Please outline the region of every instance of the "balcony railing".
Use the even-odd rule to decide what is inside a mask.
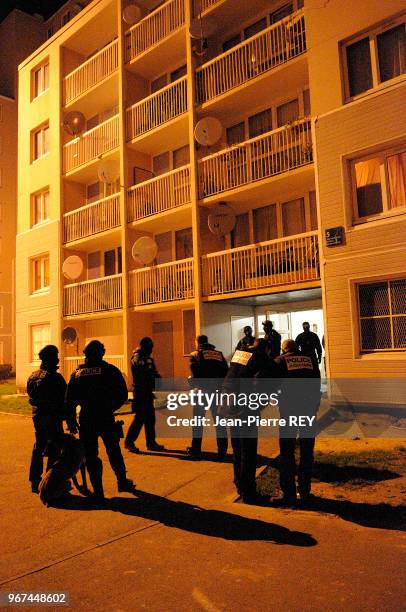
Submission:
[[[119,194],[113,195],[64,214],[63,223],[63,229],[64,243],[80,239],[86,237],[111,229],[120,225],[120,217]]]
[[[180,27],[185,23],[184,0],[169,0],[132,27],[125,35],[125,39],[126,51],[125,60],[127,63],[158,43]]]
[[[218,194],[228,190],[288,171],[313,162],[311,134],[311,124],[309,119],[304,119],[228,148],[202,159],[198,163],[199,187],[199,195],[200,199]]]
[[[275,286],[297,284],[320,279],[317,231],[309,233],[283,238],[209,254],[202,257],[203,286],[203,293],[208,296],[248,290],[263,289]]]
[[[129,274],[129,300],[130,306],[137,306],[188,299],[193,298],[194,294],[193,273],[193,258],[192,258],[167,263],[132,271]]]
[[[97,126],[86,132],[81,136],[64,145],[64,172],[67,173],[71,171],[109,151],[114,149],[119,146],[119,115],[115,116],[101,123]]]
[[[78,366],[84,363],[84,357],[78,356],[64,358],[64,370],[65,376],[69,376]],[[102,358],[109,363],[116,366],[122,371],[124,371],[124,355],[106,355]]]
[[[198,17],[200,13],[201,14],[205,13],[208,9],[217,4],[223,0],[194,0],[194,13],[195,17]]]
[[[98,52],[67,75],[64,80],[64,104],[67,105],[113,73],[118,67],[118,41],[116,39]]]
[[[132,187],[128,190],[127,197],[127,221],[131,222],[172,209],[190,202],[190,166],[188,165],[143,182]]]
[[[204,103],[244,83],[301,54],[306,51],[305,25],[303,11],[299,11],[294,14],[280,21],[201,66],[196,71],[196,94],[198,103]]]
[[[187,111],[187,77],[185,76],[155,93],[145,98],[127,109],[127,140],[131,140],[138,137],[155,128],[179,116]]]
[[[122,308],[122,274],[118,274],[111,276],[77,283],[64,286],[64,315],[66,316],[114,310]]]

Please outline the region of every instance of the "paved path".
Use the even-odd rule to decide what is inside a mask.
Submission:
[[[105,462],[106,494],[111,498],[110,507],[102,510],[93,508],[83,498],[76,498],[68,509],[45,508],[30,491],[26,478],[32,440],[30,418],[0,415],[2,450],[0,465],[2,493],[0,497],[2,546],[0,562],[0,590],[69,590],[72,609],[128,611],[138,610],[180,612],[184,610],[228,611],[269,610],[400,610],[405,600],[406,537],[399,530],[370,528],[332,514],[245,506],[232,502],[231,465],[210,461],[192,462],[180,453],[126,455],[129,475],[134,478],[140,491],[139,496],[117,495],[111,470]],[[165,442],[171,451],[184,449],[188,441],[172,439]],[[275,455],[275,441],[261,442],[261,454]],[[205,443],[213,451],[213,440]]]

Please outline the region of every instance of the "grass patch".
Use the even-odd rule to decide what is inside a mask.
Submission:
[[[31,415],[32,411],[32,408],[28,401],[27,397],[18,396],[12,397],[8,397],[16,394],[17,393],[15,381],[10,381],[0,382],[0,412],[4,412],[12,414],[16,414]]]

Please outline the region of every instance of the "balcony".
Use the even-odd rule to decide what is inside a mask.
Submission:
[[[309,119],[304,119],[228,148],[199,160],[198,165],[199,189],[199,198],[204,199],[278,175],[312,163],[313,159],[311,133],[311,124]]]
[[[144,268],[129,272],[129,302],[130,306],[143,306],[176,301],[192,299],[194,295],[193,270],[193,258],[186,259]]]
[[[159,53],[162,52],[161,45],[165,44],[165,59],[166,65],[172,65],[183,59],[185,55],[185,33],[182,28],[185,23],[185,17],[184,0],[169,0],[148,15],[128,30],[125,35],[125,60],[131,70],[133,66],[137,73],[145,77],[150,77],[155,72]]]
[[[65,357],[63,362],[63,366],[65,377],[69,377],[72,372],[80,365],[84,363],[84,357],[80,356],[73,356],[71,357]],[[111,364],[117,366],[123,373],[124,369],[124,355],[105,355],[103,359]]]
[[[90,314],[114,310],[122,308],[122,274],[117,274],[112,276],[81,282],[64,286],[64,316],[68,316]]]
[[[127,222],[135,222],[148,217],[172,210],[182,205],[190,203],[191,199],[190,190],[190,164],[133,186],[128,190],[127,197]]]
[[[261,32],[209,61],[196,70],[196,95],[198,104],[204,105],[242,85],[265,75],[274,69],[302,55],[306,50],[305,24],[303,11],[299,11],[270,26]],[[295,75],[293,71],[289,81],[295,87],[300,75]]]
[[[113,150],[119,146],[120,139],[119,134],[119,114],[105,121],[88,131],[84,133],[79,137],[64,145],[63,150],[63,155],[64,173],[67,175],[82,166],[92,161],[97,160],[100,156]]]
[[[64,79],[64,105],[66,106],[70,104],[103,81],[115,72],[118,67],[118,41],[116,39],[67,75]]]
[[[119,194],[116,194],[79,208],[64,214],[63,221],[63,239],[65,244],[69,242],[79,240],[114,228],[120,226],[120,213]]]
[[[178,130],[187,126],[187,77],[185,76],[155,93],[138,102],[127,109],[126,114],[127,141],[137,141],[137,150],[143,151],[146,145],[146,152],[154,153],[160,149],[162,150],[162,135],[155,135],[154,142],[143,146],[141,139],[157,128],[170,123],[172,128],[167,135],[167,141],[179,142],[179,137]],[[179,126],[179,119],[183,116],[184,120],[182,126]]]
[[[204,296],[215,296],[240,292],[257,293],[259,289],[266,293],[282,286],[303,285],[307,287],[319,284],[320,274],[317,231],[283,238],[209,254],[202,257],[203,291]]]

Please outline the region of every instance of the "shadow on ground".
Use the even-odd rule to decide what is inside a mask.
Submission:
[[[269,541],[274,543],[302,547],[314,546],[318,543],[309,533],[294,531],[276,524],[255,519],[251,519],[227,512],[202,508],[185,502],[177,501],[142,491],[137,490],[134,498],[114,497],[107,501],[105,506],[97,506],[90,500],[83,497],[68,495],[53,506],[73,510],[95,510],[99,508],[155,521],[167,526],[207,536],[232,540],[247,541],[258,540]]]

